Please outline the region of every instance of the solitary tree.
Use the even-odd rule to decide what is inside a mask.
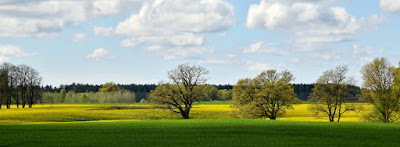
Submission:
[[[149,98],[150,102],[157,104],[162,105],[169,109],[173,112],[180,113],[184,119],[190,119],[190,111],[192,107],[192,103],[204,96],[204,90],[205,85],[202,85],[208,80],[203,76],[209,73],[204,67],[198,66],[191,66],[187,64],[182,64],[175,69],[168,72],[168,77],[170,80],[170,82],[157,87],[157,88],[150,93]]]
[[[342,115],[346,112],[355,110],[354,105],[346,105],[347,100],[351,98],[350,87],[353,83],[353,79],[346,76],[348,70],[347,66],[339,66],[334,69],[327,70],[323,74],[317,81],[313,90],[310,101],[310,102],[314,103],[308,108],[317,114],[322,113],[328,116],[331,123],[335,121],[339,122]]]
[[[393,122],[400,119],[400,68],[396,68],[389,63],[387,59],[383,58],[375,58],[371,63],[364,65],[361,71],[363,76],[364,84],[363,82],[364,89],[362,92],[362,99],[373,104],[372,111],[366,114],[366,118],[371,121],[376,121],[388,123]]]
[[[242,117],[257,118],[262,118],[267,117],[272,120],[274,120],[278,117],[284,114],[285,110],[291,107],[293,103],[299,101],[295,96],[293,85],[290,83],[293,79],[293,75],[288,71],[284,71],[279,73],[275,70],[269,70],[262,73],[253,79],[243,79],[239,80],[237,84],[233,88],[233,98],[232,102],[234,110]]]

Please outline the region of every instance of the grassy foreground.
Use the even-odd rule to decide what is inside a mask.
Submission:
[[[366,123],[339,123],[317,122],[280,121],[242,119],[194,119],[192,120],[161,120],[139,121],[113,122],[59,123],[35,124],[0,125],[0,141],[2,146],[107,146],[210,146],[244,146],[293,145],[306,145],[319,146],[324,145],[338,146],[342,145],[363,146],[400,146],[400,124]]]

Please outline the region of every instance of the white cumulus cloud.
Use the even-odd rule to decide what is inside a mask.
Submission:
[[[379,3],[380,8],[381,8],[387,11],[392,12],[400,12],[400,0],[380,0]]]
[[[206,60],[200,60],[199,59],[198,64],[213,64],[211,65],[220,64],[231,64],[232,62],[227,60],[219,59],[208,59]]]
[[[368,27],[372,27],[377,24],[379,24],[384,20],[381,16],[375,15],[365,18],[358,18],[348,13],[344,7],[331,6],[331,4],[337,1],[328,1],[296,0],[287,0],[283,1],[279,0],[261,0],[260,4],[252,4],[249,9],[246,24],[248,28],[255,29],[281,30],[292,34],[293,38],[293,44],[300,44],[301,48],[295,47],[296,50],[301,51],[310,51],[312,47],[319,46],[314,44],[346,41],[354,39],[356,34]]]
[[[89,40],[89,36],[88,38],[87,34],[83,33],[75,33],[73,36],[73,41],[75,42],[79,42]]]
[[[248,61],[244,62],[244,64],[245,65],[247,70],[252,71],[263,71],[271,69],[282,70],[282,69],[286,69],[286,65],[282,64],[271,64],[258,62],[252,61]]]
[[[21,57],[34,56],[38,54],[34,52],[32,53],[28,53],[22,50],[20,46],[12,45],[1,45],[0,43],[0,55],[10,55],[18,57]],[[2,60],[8,59],[7,60],[9,59],[5,57],[1,57],[3,58]]]
[[[282,50],[275,47],[274,45],[265,43],[261,41],[252,44],[248,47],[243,50],[243,53],[252,54],[262,54],[279,55],[287,55],[288,53]]]
[[[163,50],[159,50],[155,53],[162,56],[163,56],[165,60],[172,60],[190,58],[194,58],[199,56],[203,54],[210,54],[214,52],[215,51],[211,48],[203,47],[171,47],[173,48],[168,48]]]
[[[375,48],[372,46],[356,44],[355,43],[352,47],[352,57],[356,59],[359,59],[361,64],[365,64],[371,61],[372,61],[373,58],[380,55],[384,52],[384,49],[382,48]]]
[[[86,58],[89,59],[93,59],[97,61],[101,60],[102,59],[114,59],[115,57],[110,55],[110,52],[107,50],[103,48],[99,48],[94,50],[93,51],[92,53],[87,55]]]
[[[0,56],[0,63],[3,63],[9,61],[8,57],[4,56]]]
[[[88,20],[95,18],[111,16],[126,13],[135,9],[138,9],[142,4],[142,0],[85,0],[81,1],[69,0],[68,1],[64,0],[38,0],[34,1],[22,0],[14,1],[8,0],[0,2],[0,37],[53,37],[63,30],[67,26],[71,26],[72,24]]]
[[[114,35],[114,31],[112,27],[107,27],[95,26],[94,29],[94,34],[97,36],[103,36],[107,37],[105,36],[110,36]]]
[[[148,2],[144,4],[139,13],[133,15],[124,21],[120,22],[115,29],[116,34],[127,36],[128,38],[120,42],[121,46],[130,47],[134,47],[139,45],[150,46],[158,46],[167,53],[171,53],[173,55],[165,54],[163,58],[170,59],[184,58],[195,55],[199,55],[210,51],[204,44],[204,33],[209,32],[221,32],[231,27],[234,23],[234,8],[228,3],[223,0],[200,0],[196,1],[188,0],[156,0],[153,2]]]

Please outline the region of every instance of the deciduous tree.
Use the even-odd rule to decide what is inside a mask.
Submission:
[[[262,73],[253,79],[240,79],[233,89],[233,98],[232,102],[234,110],[242,117],[257,118],[262,118],[267,117],[272,120],[274,120],[278,117],[283,115],[286,109],[291,107],[293,103],[299,100],[295,96],[293,85],[290,83],[293,79],[293,75],[288,71],[284,71],[279,73],[275,70],[269,70]]]
[[[353,79],[346,76],[348,70],[347,66],[339,66],[334,69],[327,70],[319,78],[315,84],[315,88],[314,88],[309,101],[313,103],[308,108],[313,111],[317,116],[320,112],[328,116],[330,122],[335,122],[335,121],[339,122],[342,115],[346,112],[355,110],[355,105],[347,105],[346,103],[351,97],[350,90],[350,86],[354,84]]]
[[[231,100],[232,98],[232,91],[230,88],[229,90],[225,89],[222,89],[218,91],[218,95],[219,99],[224,101]]]
[[[63,88],[60,92],[60,97],[61,101],[60,99],[61,103],[67,102],[66,101],[66,90],[64,89]]]
[[[120,90],[120,89],[117,84],[116,84],[112,82],[108,82],[106,83],[102,86],[103,87],[98,90],[101,92],[111,92],[115,91],[113,92]]]
[[[203,97],[205,92],[204,89],[207,78],[203,77],[209,72],[203,67],[199,66],[191,66],[187,64],[182,64],[175,69],[168,72],[168,77],[170,80],[170,82],[159,86],[153,91],[152,90],[149,96],[150,102],[160,105],[164,106],[174,112],[181,114],[184,119],[190,119],[190,111],[192,107],[192,103]]]
[[[370,63],[364,65],[361,71],[363,78],[364,82],[363,83],[364,89],[362,92],[362,97],[364,101],[370,102],[373,106],[372,111],[366,114],[365,117],[368,120],[372,121],[376,121],[388,123],[393,122],[400,119],[400,68],[396,68],[390,64],[386,58],[376,58]]]
[[[218,98],[218,90],[215,86],[209,85],[207,87],[206,85],[204,100],[213,101],[213,100],[217,100]]]

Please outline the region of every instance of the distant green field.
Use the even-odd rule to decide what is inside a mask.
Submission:
[[[310,122],[277,121],[263,120],[241,119],[194,119],[192,120],[161,120],[139,121],[113,122],[95,122],[73,123],[22,124],[16,125],[0,125],[0,145],[3,146],[266,146],[275,145],[284,146],[288,145],[319,146],[340,146],[344,145],[359,146],[400,146],[400,124],[366,123],[344,123]]]

